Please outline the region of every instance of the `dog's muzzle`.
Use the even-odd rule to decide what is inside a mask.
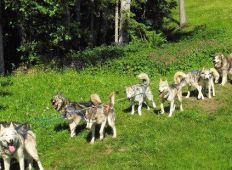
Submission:
[[[159,96],[162,97],[163,97],[163,93],[164,91],[159,90]]]
[[[13,154],[16,150],[16,148],[15,148],[13,139],[10,139],[10,142],[6,144],[8,144],[8,149],[11,154]]]

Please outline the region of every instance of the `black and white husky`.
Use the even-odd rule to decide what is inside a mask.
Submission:
[[[133,115],[135,111],[134,109],[135,107],[135,102],[138,102],[139,104],[138,109],[138,113],[141,117],[142,113],[141,111],[142,105],[143,103],[147,105],[147,109],[150,110],[150,109],[147,103],[145,102],[150,101],[151,101],[154,109],[155,107],[156,109],[156,105],[154,101],[152,92],[150,88],[150,80],[147,74],[146,73],[142,73],[138,75],[138,79],[142,80],[143,82],[140,84],[133,85],[125,88],[127,98],[132,101],[132,110],[131,114]]]
[[[20,170],[24,170],[24,160],[28,160],[29,164],[29,165],[28,169],[31,170],[34,159],[36,161],[40,170],[44,170],[43,169],[41,162],[40,162],[36,147],[36,137],[35,135],[26,124],[14,124],[12,123],[8,126],[4,127],[2,123],[0,126],[0,143],[1,155],[3,159],[4,163],[4,168],[5,170],[9,170],[10,168],[11,158],[15,158],[19,161]]]

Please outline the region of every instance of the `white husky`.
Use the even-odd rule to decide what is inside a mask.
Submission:
[[[143,83],[134,85],[129,87],[126,87],[125,91],[126,91],[127,98],[132,101],[132,110],[131,114],[133,115],[135,111],[134,109],[135,105],[135,102],[138,102],[139,104],[138,109],[138,113],[141,117],[142,113],[141,111],[142,105],[143,103],[147,105],[147,109],[150,110],[150,109],[147,103],[146,102],[147,100],[152,102],[153,106],[153,108],[156,108],[156,105],[154,101],[152,92],[150,88],[150,80],[147,74],[146,73],[142,73],[138,75],[138,78],[143,81]]]
[[[43,169],[41,162],[40,162],[36,147],[36,138],[34,133],[30,130],[26,130],[26,132],[22,134],[17,130],[15,128],[13,124],[11,123],[9,127],[4,127],[2,124],[0,127],[0,141],[1,153],[4,163],[4,168],[5,170],[9,170],[10,168],[10,163],[12,158],[16,158],[18,161],[20,166],[20,170],[24,170],[24,161],[26,158],[29,162],[29,166],[28,169],[30,170],[32,167],[33,160],[35,160],[36,161],[38,165],[40,170],[44,170]]]

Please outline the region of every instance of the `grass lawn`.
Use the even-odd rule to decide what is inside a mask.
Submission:
[[[198,169],[232,169],[232,132],[232,85],[228,83],[225,87],[216,86],[216,98],[200,101],[193,97],[183,100],[184,112],[175,111],[173,117],[169,119],[166,115],[159,115],[158,83],[160,77],[166,77],[172,83],[173,72],[179,69],[194,69],[212,65],[210,57],[206,55],[206,59],[201,57],[199,61],[194,56],[194,61],[181,59],[193,54],[208,54],[216,51],[228,53],[232,43],[232,12],[231,14],[232,4],[229,0],[222,1],[218,0],[186,0],[186,8],[188,24],[183,33],[189,33],[198,25],[206,25],[197,31],[184,37],[175,42],[168,43],[159,48],[144,47],[135,54],[141,58],[134,58],[137,62],[153,61],[167,64],[162,66],[166,69],[172,69],[166,74],[161,75],[156,69],[152,70],[145,69],[151,75],[152,89],[158,109],[149,111],[143,108],[141,118],[136,114],[130,116],[130,101],[116,102],[116,124],[118,135],[117,139],[112,139],[112,135],[108,128],[104,141],[97,139],[94,145],[89,144],[90,131],[84,128],[84,122],[79,126],[77,137],[71,138],[66,121],[61,119],[52,120],[48,119],[58,114],[52,107],[50,101],[53,95],[58,92],[62,92],[70,99],[76,101],[89,100],[90,93],[98,93],[104,102],[107,102],[107,96],[111,91],[116,90],[120,92],[116,99],[125,98],[124,87],[139,82],[134,75],[118,72],[114,70],[104,70],[104,66],[99,71],[95,67],[94,71],[83,71],[79,73],[71,70],[45,72],[32,70],[27,74],[17,74],[6,77],[0,77],[0,121],[15,121],[31,123],[37,136],[38,149],[42,163],[47,170],[101,169]],[[113,60],[116,64],[133,58],[134,52],[122,58]]]

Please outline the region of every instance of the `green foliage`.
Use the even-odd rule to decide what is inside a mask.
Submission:
[[[129,34],[130,38],[134,43],[135,41],[148,42],[152,47],[156,47],[160,46],[166,42],[167,42],[166,38],[164,37],[162,33],[158,33],[155,31],[151,29],[151,27],[145,25],[145,24],[137,22],[133,17],[130,19],[129,28]]]
[[[63,61],[68,60],[69,54],[74,52],[78,53],[84,49],[113,43],[114,39],[115,1],[108,0],[98,1],[78,1],[74,0],[68,1],[67,0],[61,1],[56,0],[54,1],[40,1],[26,0],[18,1],[4,0],[4,8],[3,12],[6,28],[4,32],[7,47],[17,49],[18,53],[13,55],[20,56],[20,59],[11,63],[18,63],[22,61],[28,64],[49,63],[55,61]],[[166,1],[158,1],[154,3],[151,1],[132,1],[131,8],[133,14],[130,22],[129,29],[130,37],[132,41],[148,41],[153,48],[167,42],[161,32],[166,19],[171,17],[171,11],[175,6],[172,0]],[[13,42],[9,37],[15,37],[16,41]],[[12,54],[6,54],[12,59]],[[87,63],[83,65],[90,65]]]
[[[163,1],[157,0],[150,0],[144,1],[134,0],[133,3],[131,11],[134,13],[138,14],[135,16],[137,21],[142,23],[148,26],[154,30],[159,30],[161,31],[168,25],[172,22],[173,22],[172,10],[176,8],[177,4],[175,0],[161,0]]]

